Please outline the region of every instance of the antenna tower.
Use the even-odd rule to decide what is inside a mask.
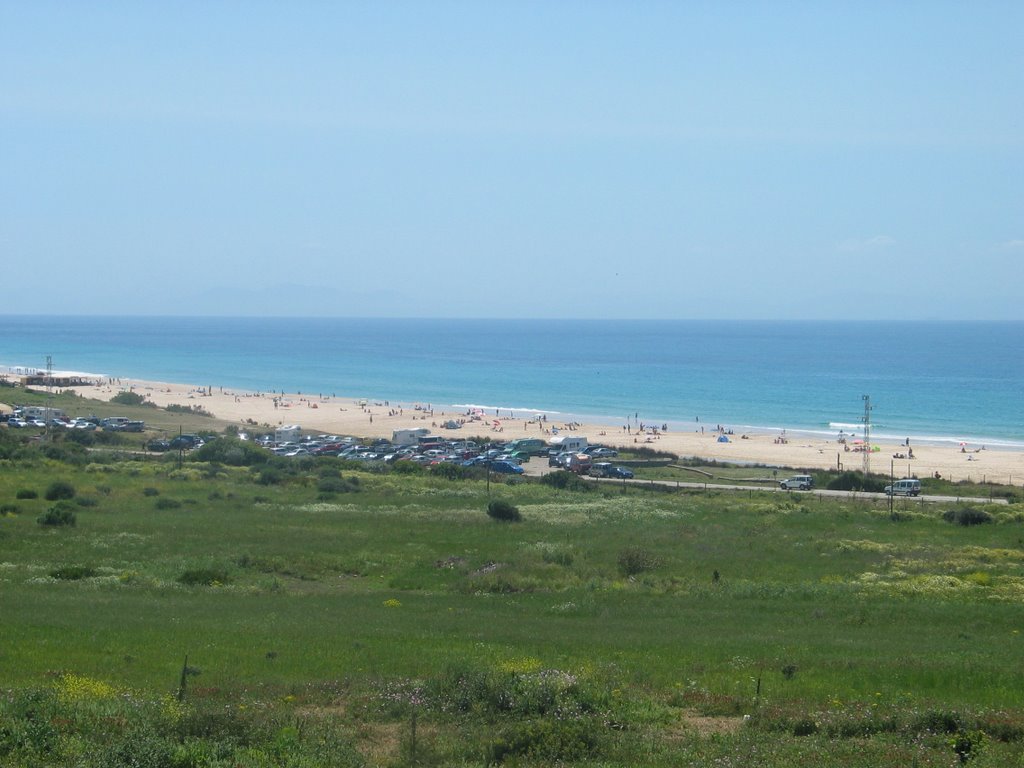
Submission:
[[[864,413],[862,420],[864,425],[863,434],[863,473],[866,480],[870,471],[870,455],[871,451],[870,436],[870,413],[872,409],[870,402],[870,396],[865,394],[861,397],[864,403]]]

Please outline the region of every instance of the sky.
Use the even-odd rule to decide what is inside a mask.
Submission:
[[[226,315],[703,319],[1024,320],[1024,2],[528,2],[61,2],[0,0],[0,312],[11,314]]]

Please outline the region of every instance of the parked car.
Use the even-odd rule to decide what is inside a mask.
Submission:
[[[161,439],[154,439],[145,444],[146,449],[153,452],[165,452],[171,450],[171,445],[169,441]]]
[[[904,478],[895,482],[891,485],[885,487],[885,493],[888,495],[902,495],[914,497],[918,496],[921,491],[921,482],[917,479]]]
[[[524,469],[514,462],[499,460],[495,460],[490,463],[490,469],[491,471],[503,474],[524,474]]]
[[[618,451],[610,448],[597,446],[592,446],[584,451],[594,458],[614,458],[618,456]]]
[[[548,463],[549,467],[564,467],[566,459],[573,454],[566,452],[554,452],[549,455]]]
[[[8,426],[12,428],[23,428],[28,426],[27,422],[20,418],[14,417],[10,417],[7,422]]]
[[[190,434],[184,434],[174,437],[170,442],[170,448],[175,450],[196,448],[204,444],[198,436]]]
[[[630,470],[624,467],[614,465],[609,462],[599,462],[593,464],[587,473],[592,477],[626,479],[630,479],[634,477],[634,473]]]
[[[813,478],[808,475],[796,475],[780,482],[780,488],[784,490],[810,490],[813,486]]]

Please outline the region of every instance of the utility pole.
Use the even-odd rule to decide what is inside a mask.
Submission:
[[[864,403],[864,413],[862,420],[864,425],[863,436],[864,445],[863,462],[863,474],[866,481],[870,471],[870,455],[871,451],[870,436],[870,414],[872,407],[870,404],[870,396],[866,394],[861,397]]]
[[[44,419],[45,423],[44,432],[44,441],[49,441],[51,433],[52,407],[52,394],[53,375],[52,356],[47,355],[46,360],[47,377],[46,381],[47,391],[47,396],[46,407],[44,410]]]
[[[890,519],[895,519],[894,510],[894,487],[895,483],[894,476],[894,460],[890,459],[890,481],[888,503],[889,501],[889,511]]]

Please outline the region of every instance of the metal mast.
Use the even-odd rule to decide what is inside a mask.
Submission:
[[[870,396],[865,394],[861,397],[864,403],[864,413],[862,420],[864,425],[863,436],[863,446],[864,450],[863,457],[863,473],[866,481],[870,471],[870,455],[871,451],[870,436],[870,414],[872,407],[870,404]]]

